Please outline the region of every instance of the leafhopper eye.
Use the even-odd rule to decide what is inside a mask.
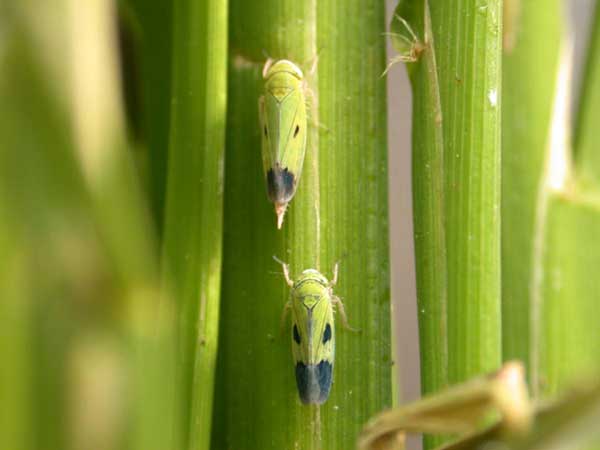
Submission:
[[[296,125],[296,126],[293,137],[295,138],[299,132],[300,128],[299,129],[299,125]]]
[[[296,325],[294,323],[293,330],[293,336],[294,340],[298,345],[301,343],[301,339]]]

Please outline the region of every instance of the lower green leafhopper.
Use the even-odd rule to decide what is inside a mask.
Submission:
[[[323,404],[327,399],[330,392],[333,376],[335,341],[333,307],[337,305],[343,326],[350,329],[341,300],[333,294],[333,286],[337,283],[338,265],[334,266],[334,275],[331,282],[317,270],[313,269],[304,270],[297,280],[292,281],[289,275],[289,266],[281,261],[286,281],[291,288],[290,300],[286,303],[282,318],[282,327],[289,310],[292,315],[292,350],[295,366],[295,373],[298,391],[301,401],[306,404]]]
[[[274,63],[270,58],[263,67],[263,77],[265,81],[265,88],[264,95],[259,98],[259,113],[261,124],[263,166],[267,184],[268,197],[274,204],[277,217],[277,227],[281,228],[287,206],[296,192],[297,185],[300,178],[305,154],[307,135],[307,124],[304,77],[302,72],[298,66],[287,60],[281,60]]]

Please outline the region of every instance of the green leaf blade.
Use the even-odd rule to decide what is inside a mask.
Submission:
[[[539,224],[542,205],[540,201],[547,152],[551,137],[551,115],[555,96],[562,29],[561,11],[563,5],[558,1],[515,1],[506,2],[505,46],[503,60],[503,93],[502,132],[503,146],[502,169],[502,286],[503,360],[518,358],[530,369],[535,352],[532,339],[533,304],[532,289],[535,272],[535,241],[540,232]]]
[[[171,126],[163,248],[163,276],[168,295],[172,298],[177,316],[178,359],[174,377],[175,409],[173,417],[175,430],[175,444],[181,439],[191,449],[209,449],[216,361],[217,356],[221,274],[223,190],[223,165],[225,138],[226,91],[227,3],[218,0],[202,2],[181,0],[174,3],[173,70]],[[172,305],[165,305],[164,311],[169,311]]]

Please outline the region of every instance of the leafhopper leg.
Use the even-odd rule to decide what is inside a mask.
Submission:
[[[334,264],[333,271],[333,277],[331,281],[330,282],[329,286],[332,287],[336,285],[338,280],[338,272],[339,262],[337,262]]]
[[[312,112],[317,110],[317,97],[312,89],[305,85],[304,90],[306,99],[306,103],[308,115],[308,120],[311,125],[321,130],[328,132],[331,130],[328,127],[318,121],[314,116]]]
[[[314,76],[314,75],[316,72],[319,56],[318,52],[312,59],[310,66],[309,72],[308,73],[310,77]]]
[[[285,327],[286,321],[288,314],[292,307],[292,305],[291,301],[288,301],[284,306],[284,308],[282,312],[280,323],[280,334],[282,337],[285,331]]]
[[[291,279],[289,273],[289,265],[281,260],[275,256],[272,256],[274,260],[282,265],[284,277],[288,286],[293,287],[294,282]]]
[[[357,333],[362,331],[360,329],[356,329],[350,326],[348,322],[347,316],[344,308],[343,303],[340,298],[336,296],[332,296],[332,304],[338,308],[338,312],[340,313],[340,317],[341,321],[343,327],[348,330]]]

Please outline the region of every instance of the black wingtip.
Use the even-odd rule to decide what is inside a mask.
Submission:
[[[301,362],[296,363],[296,378],[298,390],[301,401],[305,404],[322,404],[328,399],[332,383],[333,367],[330,362],[323,360],[317,364],[311,364],[307,365]]]
[[[267,182],[268,196],[272,202],[281,204],[288,203],[291,199],[295,192],[296,178],[293,172],[289,171],[287,167],[283,169],[276,167],[274,168],[270,168],[267,172]]]

